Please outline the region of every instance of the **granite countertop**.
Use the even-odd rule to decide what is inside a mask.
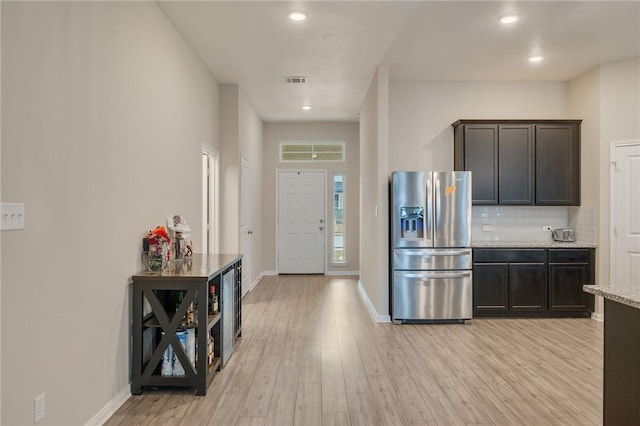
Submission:
[[[622,285],[584,285],[583,289],[585,292],[601,296],[607,299],[627,305],[635,308],[640,309],[640,286]]]
[[[597,247],[595,243],[583,242],[567,242],[545,241],[473,241],[471,245],[472,248],[570,248],[595,248]]]

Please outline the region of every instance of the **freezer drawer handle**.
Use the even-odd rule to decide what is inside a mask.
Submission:
[[[421,272],[423,273],[401,273],[402,277],[411,278],[415,278],[432,279],[436,278],[440,279],[457,278],[466,278],[471,276],[471,272],[464,272],[456,273],[458,272],[450,273],[452,272],[434,273],[427,273]]]
[[[469,249],[462,249],[458,250],[441,250],[429,252],[426,255],[428,256],[449,256],[466,255],[470,255],[471,253]],[[412,256],[422,256],[420,257],[426,256],[424,251],[407,251],[405,254],[403,250],[403,255]]]

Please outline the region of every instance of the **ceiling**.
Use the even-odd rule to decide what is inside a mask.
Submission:
[[[238,84],[264,121],[357,121],[361,104],[378,64],[388,65],[391,80],[453,81],[566,81],[601,64],[640,56],[640,1],[340,1],[164,1],[157,3],[221,84]],[[289,20],[286,13],[294,8],[308,12],[308,19],[299,23]],[[498,23],[498,17],[506,13],[517,13],[521,20],[508,26]],[[284,76],[307,76],[307,83],[289,84]],[[527,59],[533,53],[545,55],[544,62],[530,64]],[[310,111],[301,111],[302,104],[313,105]]]

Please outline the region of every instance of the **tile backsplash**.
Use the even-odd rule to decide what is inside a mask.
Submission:
[[[576,240],[583,242],[596,243],[596,217],[595,208],[589,207],[570,207],[568,211],[569,227],[575,229]]]
[[[557,227],[569,227],[569,207],[515,206],[473,206],[472,211],[472,241],[543,241],[547,242],[552,240],[551,232],[542,230],[544,226]],[[587,219],[583,219],[584,224],[589,221]]]

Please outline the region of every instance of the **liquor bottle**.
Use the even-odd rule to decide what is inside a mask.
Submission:
[[[195,320],[195,311],[194,304],[195,303],[191,302],[187,310],[186,317],[186,321],[188,325],[190,325],[194,324]]]
[[[210,286],[209,305],[209,314],[212,315],[217,313],[218,311],[218,297],[216,293],[216,287],[213,285]]]

